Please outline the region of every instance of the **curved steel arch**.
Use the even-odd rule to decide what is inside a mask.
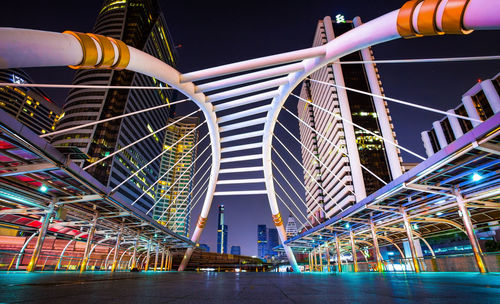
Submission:
[[[247,81],[260,80],[280,75],[287,74],[279,80],[285,82],[278,85],[277,95],[273,97],[270,108],[265,119],[262,142],[262,154],[264,178],[268,198],[274,221],[290,263],[296,272],[300,271],[290,247],[283,243],[287,240],[274,189],[271,154],[271,146],[274,130],[281,108],[291,93],[303,80],[314,72],[347,54],[377,44],[403,37],[412,37],[445,33],[464,33],[476,29],[496,29],[500,27],[500,18],[497,11],[500,0],[471,0],[425,1],[413,0],[407,2],[400,10],[396,10],[361,25],[321,46],[246,61],[186,74],[182,74],[170,66],[156,58],[132,47],[128,47],[121,42],[129,55],[130,61],[121,62],[127,56],[119,56],[124,49],[116,43],[111,62],[122,68],[157,78],[186,95],[202,110],[208,125],[212,150],[212,164],[208,187],[201,213],[191,240],[198,242],[205,225],[212,202],[220,170],[221,150],[220,130],[214,107],[192,81],[241,72],[286,63],[300,61],[292,67],[280,67],[248,74]],[[110,51],[105,49],[96,39],[84,34],[66,33],[55,33],[31,30],[4,28],[0,28],[0,41],[8,42],[0,45],[0,68],[56,66],[74,66],[83,65],[87,68],[99,68],[98,64]],[[184,270],[194,249],[189,247],[178,270]],[[95,56],[90,62],[85,49],[90,46],[97,49]],[[226,80],[226,87],[237,84],[242,75]],[[252,87],[267,88],[272,81]],[[454,9],[451,20],[449,14],[451,5],[460,9]],[[427,8],[421,13],[420,8],[425,4]],[[428,9],[428,5],[434,5],[433,10]],[[446,10],[448,15],[443,15]]]

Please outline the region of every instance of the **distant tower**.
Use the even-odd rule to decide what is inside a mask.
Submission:
[[[267,229],[266,225],[258,225],[257,237],[258,253],[258,257],[260,258],[264,258],[267,253]]]
[[[223,224],[225,223],[224,214],[224,205],[219,205],[218,225],[217,236],[217,253],[228,253],[227,248],[227,239],[228,229],[227,225]]]
[[[288,238],[292,237],[298,234],[298,231],[297,226],[294,217],[290,215],[287,222],[286,227],[286,232],[287,238]]]
[[[272,249],[280,245],[280,243],[277,229],[275,228],[270,228],[269,227],[268,232],[267,254],[271,256],[273,256],[279,254],[275,251]]]
[[[336,114],[336,117],[328,114],[307,102],[298,101],[298,116],[310,126],[299,123],[300,139],[303,144],[302,153],[304,166],[308,173],[304,172],[304,179],[307,186],[306,201],[309,220],[314,224],[321,222],[328,216],[332,217],[361,199],[381,188],[384,184],[361,166],[366,167],[381,179],[388,183],[402,174],[400,152],[394,145],[388,144],[379,138],[344,121],[341,117],[395,143],[395,135],[388,108],[383,99],[362,94],[307,80],[303,84],[300,95],[305,99]],[[339,64],[331,63],[311,74],[311,79],[347,87],[383,96],[383,90],[377,68],[374,63],[352,64]],[[361,24],[359,16],[348,22],[342,15],[337,15],[334,23],[329,16],[318,22],[313,44],[314,47],[323,45]],[[370,61],[374,60],[371,48],[365,48],[340,58],[339,62],[350,61]],[[312,156],[308,151],[313,152],[319,160]],[[323,135],[328,141],[319,135]]]
[[[231,246],[231,254],[234,255],[241,255],[241,247],[239,246]]]

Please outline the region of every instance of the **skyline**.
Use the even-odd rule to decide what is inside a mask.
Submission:
[[[334,16],[339,10],[331,9],[334,11],[302,22],[310,24],[309,28],[289,41],[290,34],[284,33],[288,29],[292,34],[295,30],[279,25],[274,36],[269,29],[262,41],[256,38],[263,35],[260,27],[247,27],[241,36],[228,39],[233,45],[233,49],[225,48],[218,35],[209,35],[216,32],[217,21],[213,26],[195,26],[191,23],[178,22],[181,14],[175,14],[175,9],[186,9],[177,3],[166,12],[166,19],[175,43],[184,45],[179,49],[180,71],[187,72],[221,64],[310,46],[317,20],[326,15]],[[445,110],[459,103],[461,95],[475,84],[475,79],[492,77],[500,68],[499,63],[495,61],[483,63],[450,63],[414,65],[379,65],[381,77],[387,96],[393,97],[439,108]],[[440,57],[469,55],[499,55],[494,53],[494,46],[486,45],[485,41],[495,41],[498,33],[474,33],[469,36],[457,37],[421,38],[430,41],[437,39],[444,41],[436,43],[423,43],[419,40],[417,48],[412,40],[403,40],[373,47],[376,59]],[[242,245],[242,254],[246,254],[250,247],[257,247],[256,242],[247,241],[248,245],[240,241],[236,242],[231,241],[233,235],[245,235],[243,231],[251,222],[253,227],[263,223],[270,226],[272,222],[266,198],[261,197],[264,202],[257,202],[253,197],[246,200],[254,202],[254,207],[247,210],[243,199],[237,204],[231,204],[231,198],[218,199],[214,201],[206,229],[199,243],[207,243],[212,248],[216,247],[210,241],[211,234],[215,235],[215,229],[211,229],[211,224],[216,227],[216,221],[212,220],[216,214],[214,205],[225,204],[227,211],[239,208],[239,212],[228,212],[228,224],[231,230],[228,246]],[[401,144],[424,155],[423,145],[420,139],[420,131],[430,129],[432,121],[439,119],[440,115],[430,115],[424,112],[412,112],[420,115],[408,115],[409,109],[389,104],[394,121],[397,138]],[[51,30],[50,26],[81,31],[90,31],[90,29],[83,29],[60,23],[61,21],[76,24],[89,7],[85,7],[80,16],[72,16],[73,20],[54,20],[59,23],[46,26],[33,26],[33,28]],[[369,12],[357,13],[365,22],[381,14],[380,10],[386,12],[399,7],[400,1],[390,1],[384,8]],[[1,26],[28,27],[23,22],[22,18],[13,14],[9,17],[2,14]],[[197,34],[202,46],[205,39],[211,39],[212,45],[205,45],[204,52],[194,47],[190,38],[193,33],[193,27],[202,33]],[[199,10],[191,18],[198,19],[199,25],[204,24],[201,14],[213,16],[216,12],[206,13],[206,10]],[[43,82],[37,72],[32,73],[30,69],[26,69],[36,82]],[[479,40],[484,42],[474,52],[470,51],[471,44],[477,44]],[[415,71],[405,77],[399,77],[407,67]],[[86,16],[92,27],[98,8],[92,16]],[[447,50],[447,45],[451,47],[464,44],[464,49]],[[272,39],[274,44],[265,49],[257,47],[262,44],[269,43]],[[347,19],[352,19],[353,15],[349,15],[350,11],[347,7],[344,11]],[[249,41],[256,42],[256,48],[248,50]],[[19,18],[19,25],[13,25],[12,18]],[[226,30],[235,32],[240,27],[234,26]],[[277,37],[280,33],[285,43],[279,43]],[[428,85],[436,82],[440,83],[441,88]],[[287,218],[288,211],[282,209],[283,218]],[[73,74],[72,70],[67,69],[63,74]],[[46,80],[57,82],[61,80],[52,78]],[[408,156],[403,153],[403,159],[408,162]],[[206,56],[199,58],[195,54],[201,53]],[[190,28],[183,33],[180,27]],[[457,76],[453,81],[449,79],[451,75]],[[219,57],[213,57],[218,49]],[[263,209],[256,213],[251,209]],[[248,233],[255,235],[253,228]],[[227,14],[228,8],[220,14]],[[424,45],[434,45],[428,49]],[[242,51],[252,51],[251,55]],[[48,72],[56,69],[43,69]],[[251,34],[259,36],[252,39]],[[9,11],[8,4],[4,12]],[[469,74],[460,76],[460,72]],[[252,219],[250,223],[244,219]],[[166,5],[161,2],[164,10]],[[265,24],[270,21],[263,19]],[[439,104],[443,99],[447,101]],[[97,6],[102,5],[98,1]],[[294,108],[289,104],[288,108]]]

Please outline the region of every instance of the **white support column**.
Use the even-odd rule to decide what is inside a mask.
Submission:
[[[392,142],[396,141],[388,114],[388,110],[383,99],[378,97],[373,97],[373,100],[375,107],[382,136]],[[391,173],[393,180],[402,175],[402,169],[400,160],[397,149],[394,145],[389,145],[384,142],[384,145]],[[380,82],[377,76],[374,63],[366,62],[364,65],[371,93],[378,95],[383,95]],[[374,59],[371,54],[369,48],[360,49],[363,61],[373,61]],[[362,24],[360,17],[355,17],[353,20],[354,26],[357,27]]]
[[[463,132],[457,117],[456,116],[448,115],[447,116],[447,117],[449,121],[454,135],[456,139],[460,138],[464,133]],[[455,114],[454,110],[452,109],[451,109],[447,111],[448,113]]]
[[[480,85],[494,113],[500,112],[500,97],[494,86],[494,85],[491,79],[488,79],[481,82]]]
[[[474,127],[480,124],[480,122],[476,121],[476,120],[480,120],[479,114],[478,113],[475,107],[471,96],[465,95],[462,98],[462,103],[463,103],[467,113],[469,117],[475,119],[475,120],[471,120],[471,122],[473,126]]]
[[[436,121],[432,123],[434,129],[441,149],[442,149],[448,145],[448,144],[441,125],[439,121]]]
[[[347,150],[349,155],[349,160],[354,190],[356,194],[356,200],[359,201],[367,196],[361,166],[354,128],[352,124],[342,122]],[[349,104],[346,89],[336,88],[341,115],[345,119],[352,122],[352,117]],[[334,41],[335,37],[333,30],[331,18],[328,16],[323,19],[323,22],[328,42]],[[334,80],[337,85],[345,86],[342,70],[340,64],[332,64],[332,68],[334,75]]]
[[[434,153],[430,139],[429,134],[428,136],[428,131],[423,131],[422,133],[421,131],[421,136],[425,149],[426,153],[428,157],[432,156]]]

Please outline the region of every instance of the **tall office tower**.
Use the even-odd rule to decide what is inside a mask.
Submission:
[[[389,144],[367,132],[344,121],[351,121],[376,134],[394,142],[395,138],[387,105],[382,99],[311,81],[305,81],[301,89],[301,97],[336,114],[336,117],[303,101],[298,102],[298,116],[309,125],[300,124],[300,136],[303,144],[302,153],[304,166],[307,171],[304,175],[306,188],[306,200],[309,220],[314,224],[336,214],[380,188],[383,184],[376,178],[361,166],[361,164],[387,183],[402,174],[400,151],[393,145]],[[325,66],[311,75],[312,79],[382,95],[383,91],[377,68],[373,63],[355,64],[334,64]],[[313,46],[323,45],[344,33],[362,24],[358,16],[352,21],[344,21],[343,16],[338,15],[334,23],[329,16],[319,20],[314,39]],[[340,63],[347,61],[370,61],[374,59],[370,47],[340,58]],[[308,152],[306,148],[318,156],[319,161]],[[323,139],[319,134],[325,136],[328,140]],[[341,149],[348,154],[340,153]]]
[[[239,246],[231,246],[231,254],[234,255],[241,255],[241,247]]]
[[[285,230],[286,232],[287,238],[289,238],[294,236],[298,234],[298,231],[294,216],[289,215]]]
[[[267,226],[265,225],[258,225],[257,234],[257,255],[259,258],[263,258],[266,256],[267,252]]]
[[[193,184],[191,179],[195,171],[195,166],[193,162],[196,156],[196,151],[195,147],[198,137],[198,132],[193,130],[198,124],[198,118],[194,117],[190,117],[176,123],[173,123],[180,118],[170,118],[167,123],[172,125],[167,128],[163,147],[164,153],[162,156],[159,176],[160,174],[156,196],[157,203],[153,211],[153,218],[169,229],[179,234],[187,237],[189,232],[191,197],[192,188]]]
[[[267,251],[267,255],[272,256],[277,255],[278,253],[272,249],[280,245],[280,243],[277,229],[275,228],[269,228],[268,231],[268,236]]]
[[[170,65],[174,65],[173,45],[163,16],[156,0],[105,0],[103,6],[98,15],[93,31],[95,33],[121,40],[128,45],[148,53]],[[138,140],[165,126],[172,109],[162,108],[121,119],[115,120],[55,136],[52,141],[55,146],[66,146],[77,147],[83,152],[88,154],[90,158],[80,165],[85,167]],[[72,89],[69,94],[64,107],[65,115],[57,129],[62,129],[168,103],[170,97],[165,90],[87,89]],[[88,169],[89,173],[106,186],[113,188],[133,173],[139,170],[139,173],[116,191],[132,202],[151,186],[158,177],[161,159],[159,158],[144,169],[138,170],[162,152],[162,141],[166,132],[160,132],[136,144]],[[72,83],[79,85],[144,86],[166,86],[156,79],[128,71],[102,70],[78,70]],[[155,189],[154,187],[135,204],[147,210],[154,203]]]
[[[423,131],[421,134],[427,156],[429,157],[460,137],[478,125],[480,120],[484,121],[491,117],[500,111],[500,72],[491,79],[483,80],[477,83],[462,96],[462,103],[453,109],[446,111],[451,114],[455,114],[476,119],[476,121],[472,121],[458,118],[452,115],[448,115],[440,120],[433,123],[432,128],[428,131]]]
[[[0,109],[4,110],[33,131],[40,135],[54,130],[57,123],[63,115],[61,108],[54,103],[40,90],[35,88],[5,86],[0,88]],[[19,84],[28,83],[33,83],[32,79],[24,71],[17,69],[0,70],[0,82],[5,83],[15,83]]]
[[[227,248],[228,228],[229,227],[223,223],[225,223],[224,210],[224,205],[219,205],[218,223],[217,234],[217,253],[228,253]]]

